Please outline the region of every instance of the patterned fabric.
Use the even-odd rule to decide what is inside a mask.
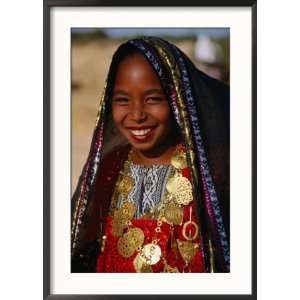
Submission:
[[[161,201],[165,193],[166,184],[169,176],[172,172],[172,167],[169,165],[154,165],[150,167],[147,167],[140,165],[135,164],[131,162],[129,168],[131,177],[133,178],[135,183],[133,188],[128,195],[128,200],[134,203],[137,211],[134,218],[139,218],[145,214],[150,212],[151,209],[158,205]],[[118,209],[127,199],[125,199],[120,195],[117,204]]]
[[[180,67],[183,85],[184,87],[185,97],[187,104],[187,109],[188,109],[194,133],[195,142],[202,172],[202,178],[203,184],[206,188],[205,189],[208,193],[205,199],[212,220],[215,224],[215,228],[217,229],[221,236],[216,237],[220,242],[223,249],[224,258],[225,262],[229,269],[229,263],[230,258],[229,251],[229,247],[225,231],[217,196],[210,172],[207,159],[205,152],[201,135],[201,132],[197,117],[196,109],[189,78],[186,66],[183,58],[176,47],[173,47],[176,56]]]

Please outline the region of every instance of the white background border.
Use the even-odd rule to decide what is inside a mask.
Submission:
[[[52,141],[52,177],[51,222],[52,226],[51,237],[51,292],[55,294],[193,294],[251,294],[251,129],[251,8],[158,8],[66,8],[51,9],[51,87]],[[71,27],[226,27],[230,27],[231,79],[231,209],[231,272],[227,274],[96,274],[70,274],[69,246],[70,226],[69,220],[70,200],[70,105],[70,33]]]
[[[2,45],[0,49],[1,65],[0,73],[1,91],[0,127],[1,135],[1,208],[3,213],[0,219],[1,238],[4,246],[0,247],[1,263],[1,272],[6,277],[1,287],[1,294],[6,299],[19,299],[28,298],[34,300],[42,299],[43,279],[42,235],[43,229],[43,100],[43,54],[42,50],[43,36],[43,28],[42,0],[24,1],[6,1],[1,4],[0,18]],[[294,237],[298,235],[300,203],[297,199],[299,182],[300,142],[296,137],[299,126],[300,97],[299,80],[300,60],[295,58],[300,54],[300,39],[298,39],[300,23],[299,13],[300,2],[295,0],[286,0],[284,4],[280,1],[265,0],[258,2],[258,180],[258,300],[266,300],[297,299],[299,291],[299,279],[300,260],[295,259],[295,255],[285,255],[288,243],[289,249],[300,249],[300,239]],[[21,181],[16,185],[14,178],[16,170],[20,170]],[[276,173],[273,165],[280,157],[284,157],[284,163],[276,163]],[[21,159],[17,159],[20,155],[20,145],[23,145]],[[20,123],[24,134],[20,136]],[[278,174],[288,174],[288,176],[278,176]],[[23,31],[26,23],[26,35]],[[23,245],[13,247],[7,245]],[[19,135],[18,139],[12,138]]]

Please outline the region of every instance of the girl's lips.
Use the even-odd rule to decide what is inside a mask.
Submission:
[[[129,130],[130,132],[131,137],[133,138],[135,142],[142,143],[148,142],[152,137],[153,135],[154,127],[150,128],[149,127],[147,128],[131,129]]]

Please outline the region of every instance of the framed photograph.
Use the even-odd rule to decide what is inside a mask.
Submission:
[[[124,298],[257,299],[257,263],[256,136],[256,1],[183,1],[178,4],[168,1],[127,1],[125,6],[122,1],[80,0],[44,0],[44,299],[113,299]]]

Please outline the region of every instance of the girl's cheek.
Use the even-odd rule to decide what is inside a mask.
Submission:
[[[115,121],[119,121],[127,114],[129,110],[127,106],[113,106],[112,111],[113,118]]]

